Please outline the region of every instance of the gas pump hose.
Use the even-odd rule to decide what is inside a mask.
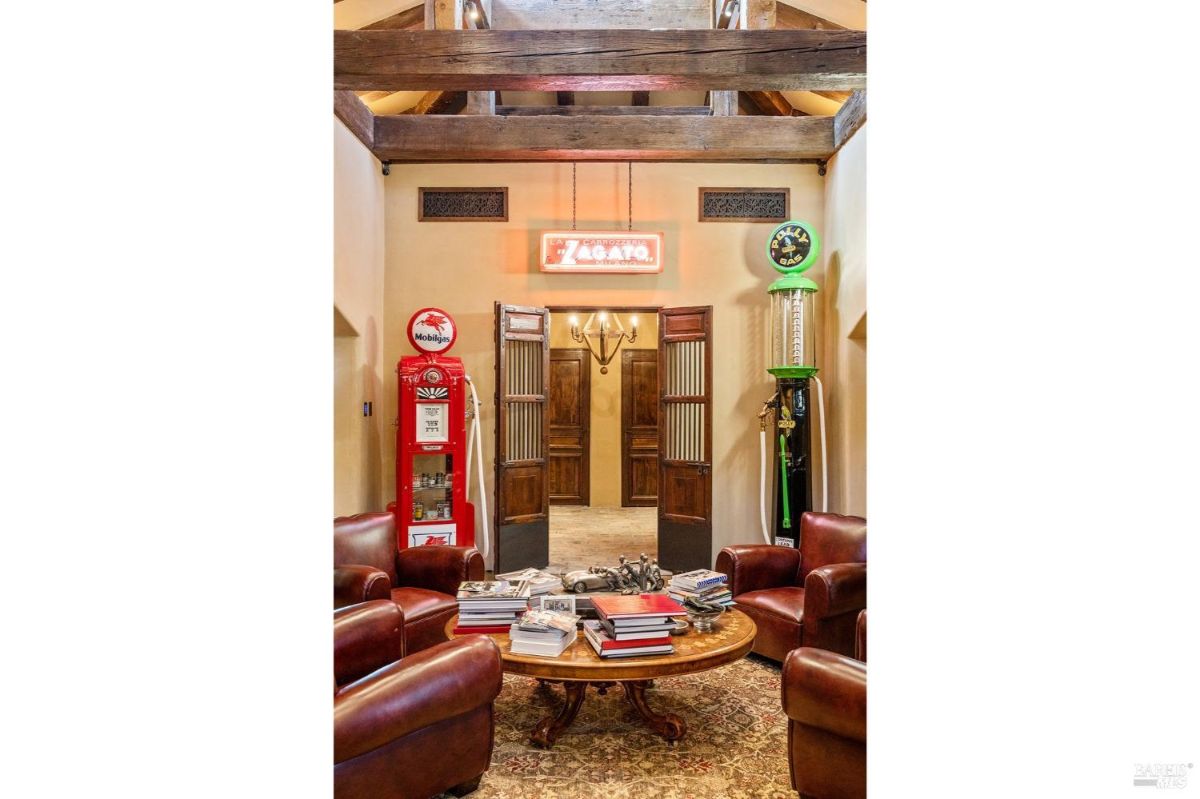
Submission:
[[[483,449],[480,430],[480,405],[474,384],[468,375],[466,382],[471,392],[474,414],[472,426],[472,432],[468,442],[468,461],[466,468],[467,481],[465,487],[469,493],[470,453],[474,439],[479,439],[478,445],[475,449],[477,469],[482,529],[483,535],[477,541],[481,553],[486,560],[490,551],[490,540],[488,522],[488,510],[483,465]]]

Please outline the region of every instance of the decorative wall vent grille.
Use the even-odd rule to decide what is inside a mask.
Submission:
[[[419,188],[418,208],[418,221],[508,221],[507,187],[463,188],[423,188]]]
[[[782,222],[790,219],[790,188],[705,188],[699,188],[699,222]]]

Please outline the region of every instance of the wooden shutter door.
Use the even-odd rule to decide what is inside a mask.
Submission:
[[[495,482],[496,572],[501,573],[529,567],[548,566],[548,515],[549,503],[547,471],[547,382],[549,371],[549,311],[542,308],[496,304],[496,399],[497,405]]]
[[[658,537],[659,559],[664,568],[679,571],[711,567],[712,517],[712,484],[711,465],[712,433],[711,407],[712,389],[712,307],[689,307],[659,310],[658,378],[660,409],[659,420],[659,496]]]

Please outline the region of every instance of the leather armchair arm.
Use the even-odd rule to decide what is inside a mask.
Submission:
[[[404,654],[404,616],[401,608],[389,599],[363,603],[334,612],[334,655],[335,685],[341,686],[359,679],[402,658]]]
[[[390,599],[391,582],[386,573],[371,566],[361,565],[343,565],[334,567],[334,609],[373,600]]]
[[[502,680],[501,662],[498,646],[487,636],[466,636],[425,649],[342,689],[335,697],[334,712],[335,763],[343,762],[438,722],[492,703],[501,690]]]
[[[826,566],[812,570],[805,579],[804,610],[804,622],[850,613],[856,614],[866,607],[867,580],[865,563],[845,563]]]
[[[793,721],[860,742],[866,742],[867,677],[865,664],[848,657],[824,650],[807,647],[801,647],[790,652],[785,660],[782,671],[782,702],[785,713]]]
[[[795,585],[800,563],[800,552],[794,548],[765,545],[740,545],[723,548],[718,555],[715,570],[729,575],[729,586],[734,596],[752,591]]]
[[[459,586],[463,581],[484,579],[484,562],[481,554],[474,547],[440,546],[423,546],[400,550],[396,558],[397,570],[397,585],[423,588],[455,596]]]

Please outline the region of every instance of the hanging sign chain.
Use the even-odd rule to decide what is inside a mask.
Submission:
[[[576,164],[574,161],[572,164],[572,223],[571,227],[572,231],[576,231]]]
[[[628,164],[628,188],[627,192],[628,198],[628,230],[632,232],[632,164],[631,160]]]

